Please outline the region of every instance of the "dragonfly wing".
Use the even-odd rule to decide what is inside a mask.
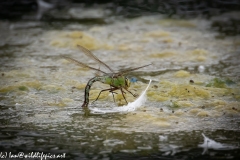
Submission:
[[[147,64],[149,65],[146,65],[134,68],[128,69],[118,72],[118,74],[125,74],[132,71],[137,70],[141,68],[147,67],[148,66],[152,64]]]
[[[99,59],[90,51],[84,47],[80,45],[77,45],[80,50],[87,56],[92,59],[104,66],[108,69],[113,73],[114,71],[106,64]]]
[[[108,74],[103,71],[102,70],[91,67],[83,63],[72,58],[66,56],[62,56],[63,58],[78,65],[82,67],[87,68],[98,71],[99,72],[103,72],[101,73]]]

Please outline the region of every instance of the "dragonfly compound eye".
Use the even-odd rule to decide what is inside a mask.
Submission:
[[[131,83],[129,79],[127,78],[125,78],[125,83],[127,88],[130,87],[130,83]]]

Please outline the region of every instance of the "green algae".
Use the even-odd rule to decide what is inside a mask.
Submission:
[[[20,86],[17,88],[21,91],[29,91],[29,89],[25,86]]]

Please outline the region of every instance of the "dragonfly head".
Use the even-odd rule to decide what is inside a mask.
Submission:
[[[127,78],[125,78],[126,89],[130,87],[131,81]]]

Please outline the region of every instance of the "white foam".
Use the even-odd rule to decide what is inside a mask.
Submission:
[[[108,113],[125,112],[129,112],[134,111],[145,103],[147,99],[146,96],[146,92],[150,85],[152,80],[150,80],[148,86],[146,88],[141,94],[134,102],[130,102],[126,105],[119,107],[107,108],[103,108],[89,107],[90,110],[94,113]]]
[[[220,150],[224,150],[233,149],[237,147],[225,144],[222,144],[211,139],[207,137],[202,133],[202,135],[204,138],[204,143],[200,145],[198,145],[198,146],[204,149],[202,154],[203,154],[207,153],[208,149]]]

